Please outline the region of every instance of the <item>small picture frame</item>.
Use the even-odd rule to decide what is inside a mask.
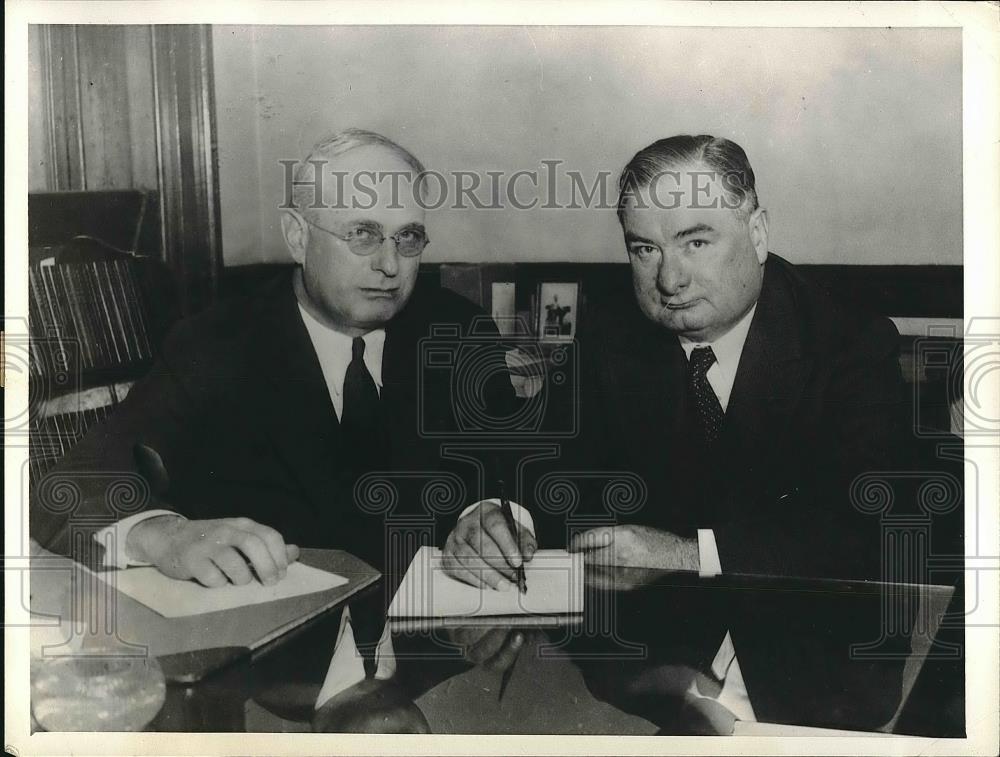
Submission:
[[[538,306],[538,340],[544,342],[570,341],[575,338],[578,319],[579,286],[578,282],[544,282],[539,285]]]

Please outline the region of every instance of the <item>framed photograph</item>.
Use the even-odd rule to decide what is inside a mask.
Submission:
[[[575,282],[563,282],[559,283],[548,282],[539,284],[538,337],[540,341],[569,341],[575,337],[578,318],[579,283]]]

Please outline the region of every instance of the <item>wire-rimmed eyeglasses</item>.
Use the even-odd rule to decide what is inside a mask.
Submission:
[[[405,257],[415,257],[420,255],[430,240],[422,226],[415,224],[406,226],[391,235],[385,235],[378,224],[353,224],[344,235],[324,227],[306,218],[308,224],[346,243],[351,252],[359,256],[369,256],[378,251],[387,239],[392,239],[399,254]]]

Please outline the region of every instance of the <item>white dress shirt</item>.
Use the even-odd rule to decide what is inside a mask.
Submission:
[[[716,360],[708,370],[706,377],[718,399],[724,414],[727,409],[743,349],[756,308],[756,303],[745,316],[728,332],[712,342],[696,342],[682,336],[678,338],[688,360],[693,350],[699,347],[712,347]],[[700,575],[705,576],[719,575],[722,571],[713,532],[709,529],[698,529],[698,537],[700,568]]]
[[[745,343],[756,308],[756,303],[741,320],[728,332],[712,342],[696,342],[682,336],[678,338],[688,360],[693,350],[699,347],[711,347],[717,360],[708,370],[706,377],[718,399],[724,413],[726,412]],[[728,632],[712,664],[712,673],[723,683],[721,692],[715,699],[734,714],[738,720],[756,721],[737,658],[731,636]],[[714,534],[711,529],[698,529],[700,576],[721,575],[722,569]],[[693,683],[688,692],[697,697],[707,698],[699,692]]]
[[[338,419],[342,417],[343,405],[343,387],[346,373],[352,358],[352,338],[325,325],[315,318],[300,303],[299,310],[317,356]],[[366,333],[362,338],[365,343],[364,361],[380,394],[382,389],[382,362],[386,334],[383,328]]]
[[[707,378],[721,405],[723,412],[727,410],[735,378],[745,343],[756,308],[756,303],[741,320],[729,331],[712,342],[696,342],[682,336],[678,338],[688,360],[693,350],[699,347],[711,347],[717,360],[707,371]]]

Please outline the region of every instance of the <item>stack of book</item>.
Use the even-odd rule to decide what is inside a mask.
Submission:
[[[97,376],[129,373],[148,364],[153,356],[147,315],[133,268],[126,259],[61,264],[41,263],[29,267],[29,329],[31,333],[31,376],[50,378],[68,375]]]

